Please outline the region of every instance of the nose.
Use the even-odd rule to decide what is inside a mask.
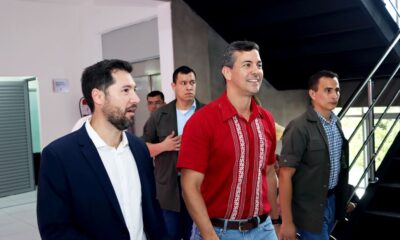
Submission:
[[[340,92],[338,91],[334,91],[334,95],[333,93],[334,98],[339,98],[340,96]]]
[[[140,99],[136,92],[133,91],[133,93],[130,98],[130,101],[133,103],[138,104],[140,101]]]
[[[186,85],[186,89],[189,90],[193,89],[193,85],[189,83],[187,84]]]
[[[259,66],[255,65],[252,69],[251,75],[252,73],[254,76],[258,76],[263,73],[262,67],[261,69]]]

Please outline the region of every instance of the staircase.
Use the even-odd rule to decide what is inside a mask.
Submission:
[[[365,198],[360,209],[360,215],[354,225],[358,227],[355,228],[355,236],[359,236],[359,239],[375,239],[382,238],[382,233],[389,234],[386,236],[399,236],[396,238],[400,239],[399,233],[400,221],[400,134],[398,134],[395,142],[392,146],[384,161],[378,170],[376,175],[379,180],[375,184],[370,185]],[[374,232],[364,231],[367,229],[374,229]]]
[[[278,90],[299,89],[305,89],[308,78],[314,73],[322,69],[328,69],[338,73],[341,81],[352,80],[363,80],[376,63],[382,53],[398,31],[398,27],[389,14],[382,0],[270,0],[264,1],[250,0],[242,1],[220,0],[184,0],[188,5],[228,42],[239,40],[249,40],[257,42],[260,46],[260,54],[263,61],[265,78]],[[400,48],[396,48],[389,56],[379,71],[376,75],[387,75],[393,64],[399,61]]]
[[[360,203],[347,224],[346,228],[335,229],[332,235],[339,240],[354,240],[383,239],[383,235],[388,236],[393,236],[392,239],[400,239],[399,233],[400,221],[400,146],[400,134],[399,133],[377,172],[376,175],[379,180],[375,183],[369,185]]]

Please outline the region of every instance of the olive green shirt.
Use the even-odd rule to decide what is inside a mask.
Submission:
[[[319,232],[322,230],[323,216],[328,190],[330,167],[329,147],[327,136],[315,110],[310,106],[306,112],[289,123],[283,135],[281,156],[279,161],[280,167],[292,167],[297,169],[292,178],[293,193],[292,194],[292,211],[294,224],[298,227],[311,232]],[[343,140],[340,163],[340,170],[338,183],[335,189],[336,203],[336,219],[343,219],[345,215],[348,178],[348,142],[344,137],[339,120],[337,125]]]

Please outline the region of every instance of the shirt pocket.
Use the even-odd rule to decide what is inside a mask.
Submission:
[[[311,139],[310,143],[309,144],[309,150],[312,151],[322,151],[326,149],[326,145],[324,141],[319,139]]]
[[[302,162],[310,168],[314,168],[320,166],[325,162],[320,160],[326,159],[327,155],[327,148],[324,141],[319,139],[311,139],[308,146],[308,150],[305,155]],[[309,172],[312,169],[308,169]],[[329,155],[328,158],[329,160]]]

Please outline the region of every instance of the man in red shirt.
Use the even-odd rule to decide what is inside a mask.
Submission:
[[[181,179],[184,199],[191,216],[195,223],[192,233],[192,239],[254,239],[273,240],[277,238],[271,219],[277,220],[278,212],[276,201],[276,175],[274,170],[276,141],[274,121],[270,113],[256,104],[254,96],[259,91],[263,78],[262,62],[260,58],[258,45],[252,42],[244,41],[230,43],[223,56],[222,73],[226,82],[226,91],[219,98],[205,106],[193,115],[186,124],[181,144],[177,167],[182,173]]]

